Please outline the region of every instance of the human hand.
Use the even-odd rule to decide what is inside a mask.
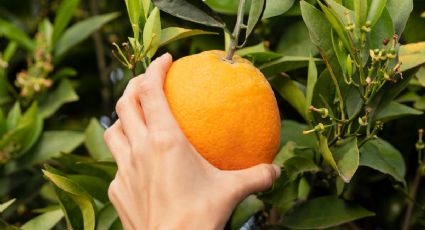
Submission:
[[[105,133],[105,140],[117,163],[118,169],[115,179],[111,183],[108,192],[109,197],[119,216],[125,229],[223,229],[225,224],[236,205],[251,193],[263,191],[271,186],[273,182],[280,174],[280,168],[271,164],[261,164],[248,169],[233,171],[223,171],[214,167],[201,156],[188,141],[173,116],[168,105],[163,89],[163,84],[168,70],[172,62],[172,55],[166,54],[151,63],[145,74],[134,78],[129,83],[123,95],[117,103],[116,110],[119,118]]]

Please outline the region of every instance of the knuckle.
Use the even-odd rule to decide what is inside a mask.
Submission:
[[[144,96],[149,95],[150,95],[153,90],[152,84],[148,80],[144,79],[138,84],[138,90],[140,94]]]
[[[110,142],[112,139],[113,134],[113,130],[111,128],[107,128],[109,129],[106,129],[103,135],[104,140],[106,143],[110,143]]]
[[[261,173],[262,171],[264,187],[268,187],[272,186],[273,183],[276,176],[275,173],[273,166],[266,164],[261,164]]]
[[[113,180],[112,180],[109,186],[108,191],[108,196],[111,201],[112,202],[116,201],[117,197],[118,181],[116,178]]]
[[[178,143],[179,139],[180,139],[177,134],[171,131],[156,131],[158,132],[153,132],[151,137],[153,142],[159,147],[166,150],[171,148]]]
[[[115,108],[115,110],[117,113],[118,114],[122,113],[125,107],[126,102],[125,101],[125,100],[122,96],[117,102]]]

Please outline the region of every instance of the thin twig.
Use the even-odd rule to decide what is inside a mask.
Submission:
[[[229,49],[225,59],[230,62],[232,62],[232,59],[235,52],[238,47],[239,36],[241,27],[242,27],[244,14],[246,0],[240,0],[239,2],[237,19],[232,36],[232,41],[231,41]]]

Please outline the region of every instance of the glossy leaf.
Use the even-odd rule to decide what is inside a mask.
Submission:
[[[142,4],[141,0],[125,0],[127,11],[133,31],[134,37],[138,42],[139,40],[140,31],[139,22],[141,16],[146,17],[140,13],[144,13]]]
[[[399,35],[403,32],[408,19],[413,9],[413,0],[388,0],[386,6],[393,20],[395,31]]]
[[[265,4],[266,1],[264,0],[255,0],[251,2],[251,3],[247,25],[245,36],[245,39],[247,39],[252,32],[260,18],[266,5]]]
[[[159,9],[172,15],[183,19],[197,23],[203,24],[209,26],[224,28],[226,26],[219,17],[206,5],[201,1],[174,0],[153,0],[153,2]]]
[[[322,56],[328,60],[331,60],[334,56],[332,49],[332,43],[331,39],[329,35],[332,29],[329,23],[325,17],[323,13],[310,4],[305,1],[300,2],[302,17],[309,31],[310,38],[313,44],[317,46]]]
[[[108,148],[107,147],[104,141],[103,135],[105,130],[104,129],[100,124],[97,119],[93,118],[92,118],[88,126],[85,131],[85,138],[84,143],[90,154],[94,159],[99,160],[110,160],[112,159],[112,155]]]
[[[389,13],[386,9],[384,9],[381,15],[381,16],[372,28],[370,32],[369,46],[373,49],[380,48],[382,47],[382,43],[384,39],[388,39],[392,37],[393,36],[395,32],[391,17]]]
[[[283,54],[286,56],[310,56],[308,55],[317,56],[318,52],[317,48],[313,44],[310,39],[308,30],[305,23],[303,21],[299,21],[287,26],[285,29],[286,32],[282,34],[277,48],[276,49],[278,52]]]
[[[237,206],[232,215],[230,222],[230,229],[233,230],[239,230],[249,218],[259,211],[264,208],[264,204],[254,195],[250,195]]]
[[[315,172],[320,171],[320,168],[311,160],[302,156],[295,156],[291,158],[290,158],[284,162],[284,167],[286,172],[288,176],[291,180],[295,180],[298,175],[303,173],[306,172]]]
[[[375,139],[367,142],[360,148],[361,155],[360,160],[360,165],[369,167],[391,176],[396,180],[402,183],[405,183],[404,177],[406,172],[406,168],[404,160],[400,152],[387,142],[381,139]]]
[[[341,21],[337,15],[336,12],[322,4],[320,1],[318,1],[319,5],[323,11],[325,16],[332,27],[338,35],[339,39],[340,38],[347,50],[351,51],[352,49],[350,41],[350,38],[349,38],[345,28]]]
[[[27,165],[31,165],[43,162],[53,157],[58,157],[62,153],[70,153],[76,148],[81,145],[84,140],[84,136],[81,132],[75,131],[46,131],[41,135],[40,139],[27,155],[20,160],[21,164]]]
[[[294,81],[287,77],[276,77],[271,81],[271,85],[279,92],[283,99],[285,99],[305,120],[307,120],[306,109],[306,100],[304,94],[297,85]]]
[[[297,145],[295,142],[291,141],[287,141],[284,145],[276,155],[273,161],[273,164],[275,164],[279,166],[280,167],[284,167],[284,163],[289,159],[293,157],[294,157],[295,151],[295,149]]]
[[[27,34],[17,27],[11,23],[5,20],[1,19],[0,20],[0,36],[4,36],[11,40],[16,42],[22,47],[29,51],[33,51],[35,47],[35,43],[29,38]]]
[[[27,110],[19,119],[15,128],[7,135],[5,135],[3,139],[0,139],[0,149],[6,147],[10,144],[15,143],[19,143],[19,146],[14,155],[17,156],[21,155],[27,152],[34,144],[38,138],[41,133],[43,125],[43,121],[41,116],[39,115],[37,103],[33,103]]]
[[[15,102],[15,103],[9,112],[6,119],[7,129],[10,130],[14,129],[18,124],[18,123],[21,118],[22,114],[20,104],[17,102]]]
[[[368,13],[367,20],[371,22],[371,26],[373,27],[380,17],[382,13],[385,8],[387,1],[388,0],[373,0],[370,5]]]
[[[80,186],[67,178],[63,176],[50,172],[46,170],[43,170],[44,175],[55,185],[60,189],[68,193],[72,200],[76,203],[80,210],[83,218],[83,225],[84,229],[88,229],[89,230],[94,229],[95,225],[95,214],[93,204],[89,194]]]
[[[57,42],[54,48],[54,52],[56,58],[64,54],[71,48],[75,45],[89,37],[91,34],[100,28],[105,24],[118,17],[119,13],[111,13],[107,14],[94,16],[74,24],[74,25],[67,29]]]
[[[295,229],[321,229],[328,228],[350,222],[354,220],[374,215],[375,214],[356,204],[349,203],[343,200],[333,196],[326,196],[309,200],[294,209],[294,211],[290,213],[283,218],[283,226]]]
[[[177,27],[167,27],[169,28],[162,29],[161,34],[160,46],[163,46],[180,39],[188,37],[197,35],[212,34],[216,35],[218,33],[194,29],[188,29]]]
[[[160,44],[161,38],[161,28],[160,13],[158,8],[154,8],[149,16],[149,17],[146,22],[145,26],[143,30],[143,45],[146,52],[147,50],[147,54],[150,58],[154,55]]]
[[[79,98],[68,79],[63,79],[56,88],[40,101],[40,113],[43,118],[47,118],[53,115],[63,104],[71,102],[77,101]]]
[[[368,5],[367,0],[353,0],[354,5],[355,21],[356,26],[360,28],[365,25],[366,20],[368,11],[367,6],[368,8]]]
[[[281,140],[280,142],[282,146],[291,141],[295,142],[298,146],[315,148],[317,146],[315,137],[312,135],[304,135],[302,131],[307,130],[310,128],[305,124],[303,124],[296,121],[290,120],[283,120],[281,124],[282,128],[281,129]]]
[[[80,0],[67,0],[65,1],[61,1],[61,2],[58,8],[54,22],[52,39],[52,43],[54,46],[59,39],[68,25],[80,2]]]
[[[395,102],[391,102],[389,105],[381,109],[376,115],[375,120],[381,120],[385,122],[391,120],[410,115],[420,115],[424,113],[420,111],[412,108],[408,106]]]
[[[266,3],[266,7],[262,18],[264,19],[281,15],[288,11],[292,6],[294,4],[295,0],[267,0]]]
[[[119,220],[118,216],[112,204],[110,203],[108,203],[98,211],[97,216],[96,230],[112,229],[112,227],[115,221]]]
[[[296,69],[307,66],[308,65],[309,57],[286,56],[285,56],[271,62],[259,66],[259,68],[263,74],[270,77],[280,73]],[[316,61],[320,61],[320,59],[313,59]]]
[[[63,211],[60,209],[56,209],[58,210],[49,211],[42,214],[34,218],[27,222],[23,225],[21,227],[22,230],[41,230],[50,229],[54,227],[64,216]]]
[[[345,139],[341,141],[331,148],[328,147],[328,143],[327,138],[320,134],[320,147],[321,153],[323,157],[327,162],[327,163],[331,165],[333,169],[337,171],[342,180],[347,183],[349,182],[356,171],[359,165],[359,151],[357,147],[357,139],[353,137]]]
[[[425,63],[425,40],[424,42],[412,43],[400,46],[399,54],[400,56],[400,60],[402,61],[401,70],[404,71],[411,69]]]
[[[2,213],[4,211],[13,204],[16,200],[17,199],[11,199],[5,202],[0,204],[0,213]]]
[[[107,202],[109,201],[108,196],[108,188],[110,183],[102,178],[93,176],[83,175],[69,175],[68,178],[80,186],[92,197],[102,202]]]

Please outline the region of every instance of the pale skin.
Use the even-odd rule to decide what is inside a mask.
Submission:
[[[186,138],[172,114],[163,91],[163,84],[168,70],[172,62],[172,55],[166,54],[153,61],[145,73],[131,80],[122,96],[117,103],[116,110],[119,118],[105,133],[105,140],[117,163],[118,169],[115,179],[111,182],[108,192],[109,198],[116,209],[125,230],[152,229],[223,229],[235,206],[251,193],[263,191],[270,187],[274,181],[280,174],[280,168],[272,164],[261,164],[247,169],[235,171],[225,171],[215,168],[200,155]]]

